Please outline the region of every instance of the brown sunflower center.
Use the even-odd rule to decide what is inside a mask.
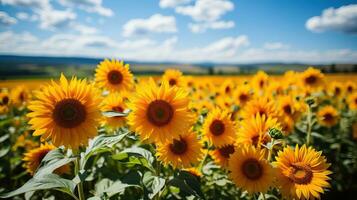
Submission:
[[[341,93],[341,88],[337,87],[335,89],[335,95],[340,95]]]
[[[211,133],[216,136],[222,135],[223,134],[225,130],[225,126],[223,122],[220,120],[214,120],[211,124],[209,128]]]
[[[292,113],[292,109],[290,105],[284,105],[283,109],[286,114],[290,115]]]
[[[353,90],[353,87],[352,86],[349,86],[348,85],[347,90],[350,94]]]
[[[331,113],[327,113],[323,115],[323,120],[328,122],[333,121],[334,117]]]
[[[231,89],[228,85],[225,89],[225,93],[228,93],[232,90]]]
[[[111,84],[120,84],[122,82],[123,78],[123,76],[121,72],[116,70],[113,70],[109,72],[107,76],[108,80]]]
[[[9,101],[9,97],[8,96],[4,96],[2,99],[1,105],[7,105]]]
[[[180,140],[174,139],[172,144],[170,144],[170,148],[171,152],[173,152],[175,154],[179,155],[183,154],[187,151],[188,145],[187,147],[187,143],[184,139],[180,138]]]
[[[38,164],[40,164],[41,163],[43,159],[47,154],[50,150],[45,150],[47,151],[43,151],[38,154]]]
[[[176,85],[177,83],[178,82],[174,79],[170,79],[169,81],[169,85],[172,86]]]
[[[289,179],[295,183],[300,184],[308,184],[311,182],[313,175],[313,173],[310,167],[306,165],[298,163],[293,163],[295,164],[291,164],[292,169],[291,170],[288,176]]]
[[[163,100],[155,100],[149,104],[147,112],[147,117],[149,121],[153,124],[157,126],[162,126],[166,125],[172,120],[174,113],[174,111],[171,105],[167,102]]]
[[[251,180],[256,180],[260,178],[263,174],[263,169],[261,165],[257,159],[251,158],[252,159],[247,159],[242,165],[242,171],[245,176],[246,177]]]
[[[79,125],[83,122],[85,121],[87,113],[85,107],[79,100],[70,98],[71,99],[64,99],[58,102],[55,106],[53,113],[53,118],[56,123],[57,124],[62,127],[67,128],[73,128]]]
[[[259,86],[261,89],[264,85],[264,80],[260,80],[259,82]]]
[[[234,153],[234,145],[229,145],[225,146],[221,148],[218,149],[219,153],[225,158],[229,158],[230,155]]]
[[[20,101],[22,102],[26,100],[26,94],[23,92],[21,92],[19,96]]]
[[[121,112],[121,113],[125,110],[120,106],[116,106],[112,107],[112,110],[117,112]],[[117,116],[114,118],[122,118],[122,116]]]
[[[241,94],[240,96],[239,94],[239,99],[241,102],[245,102],[248,101],[249,97],[247,94]]]
[[[265,109],[264,108],[260,108],[257,113],[259,113],[260,117],[261,116],[265,115],[267,118],[267,113]]]
[[[315,84],[317,81],[317,77],[315,75],[311,75],[305,78],[305,82],[308,84]]]

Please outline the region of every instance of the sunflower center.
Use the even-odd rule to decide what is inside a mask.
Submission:
[[[353,87],[352,86],[348,86],[347,89],[347,91],[351,93],[353,91]]]
[[[260,163],[255,159],[252,158],[247,160],[242,164],[242,171],[245,176],[249,179],[251,180],[255,180],[259,179],[262,175],[263,173],[263,169]]]
[[[223,134],[225,130],[225,126],[223,122],[220,120],[214,120],[211,124],[209,128],[211,133],[216,136],[222,135]]]
[[[287,177],[295,183],[300,184],[308,184],[311,182],[313,175],[311,168],[309,166],[297,163],[293,163],[295,164],[291,164],[292,169]]]
[[[25,101],[26,97],[26,94],[23,92],[21,92],[19,96],[20,101],[23,101],[21,102]]]
[[[180,140],[174,139],[172,144],[170,144],[170,148],[171,152],[173,152],[175,154],[180,155],[184,154],[187,150],[187,142],[181,138]]]
[[[67,128],[73,128],[79,125],[83,122],[85,121],[87,113],[85,107],[79,100],[73,99],[69,98],[71,99],[65,99],[58,102],[55,106],[53,113],[53,118],[56,123],[57,124],[62,127]]]
[[[265,115],[267,118],[267,113],[265,109],[262,108],[258,110],[259,115],[261,116]]]
[[[9,101],[9,97],[8,96],[4,96],[2,99],[1,105],[7,105]]]
[[[113,70],[109,72],[107,76],[108,80],[111,84],[119,84],[121,83],[123,79],[123,75],[121,74],[122,73],[116,70]]]
[[[338,87],[336,87],[335,90],[335,95],[340,95],[341,93],[341,89]]]
[[[153,124],[157,126],[162,126],[166,125],[170,122],[173,117],[174,113],[174,111],[171,105],[167,102],[163,100],[155,100],[149,104],[147,112],[147,117],[149,121]]]
[[[174,79],[170,79],[169,81],[169,85],[172,86],[176,85],[177,83],[178,82]]]
[[[259,85],[261,89],[264,85],[264,80],[260,80]]]
[[[228,93],[232,90],[231,89],[228,85],[225,89],[225,93]]]
[[[331,113],[327,113],[324,115],[323,116],[324,121],[331,122],[329,121],[333,121],[334,118],[332,114]]]
[[[239,100],[242,102],[244,102],[248,101],[248,97],[249,99],[248,95],[244,94],[242,94],[239,96]]]
[[[313,84],[317,82],[317,77],[313,75],[309,76],[305,79],[306,84],[307,83],[308,84]]]
[[[228,145],[223,147],[218,149],[220,154],[224,157],[227,158],[229,158],[230,155],[234,153],[234,145]]]
[[[292,112],[291,106],[289,105],[285,105],[283,108],[283,109],[285,113],[290,115]]]

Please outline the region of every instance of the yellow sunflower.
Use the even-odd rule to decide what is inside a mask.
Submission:
[[[249,118],[253,117],[251,116],[256,116],[257,114],[261,116],[265,115],[267,117],[275,118],[279,116],[279,113],[277,109],[274,101],[267,97],[257,97],[253,99],[246,104],[242,111],[242,116],[244,119]]]
[[[320,195],[323,191],[324,188],[331,187],[327,180],[331,179],[327,176],[333,173],[327,169],[331,165],[328,164],[325,157],[321,155],[322,151],[318,152],[311,147],[307,148],[304,144],[300,149],[298,145],[296,145],[295,150],[293,148],[289,147],[284,148],[284,150],[279,152],[274,163],[277,169],[277,182],[279,186],[284,197],[288,199],[320,199]]]
[[[254,146],[259,147],[263,144],[265,145],[266,144],[271,141],[271,139],[267,131],[271,128],[276,128],[280,129],[280,124],[278,123],[276,118],[272,118],[268,117],[268,119],[265,115],[261,116],[257,114],[255,117],[252,117],[248,119],[243,120],[238,131],[238,136],[237,141],[238,143],[254,145]]]
[[[342,97],[344,94],[344,89],[343,84],[339,82],[334,81],[330,84],[329,85],[328,92],[330,96],[334,97],[334,98],[338,97]]]
[[[12,90],[11,91],[11,102],[16,106],[20,106],[27,103],[27,102],[30,98],[30,93],[26,87],[24,86],[18,86]]]
[[[297,120],[301,115],[304,110],[303,104],[300,103],[291,96],[289,95],[285,95],[287,96],[282,96],[278,98],[278,108],[283,116],[286,116],[292,118],[293,120]]]
[[[314,88],[321,86],[324,84],[324,76],[321,72],[320,70],[310,67],[302,73],[301,76],[302,85],[305,86],[309,87]]]
[[[105,98],[102,103],[101,110],[104,112],[108,111],[125,112],[123,111],[127,109],[126,103],[122,97],[119,93],[112,93],[105,97]],[[103,121],[103,123],[107,125],[112,128],[118,128],[124,126],[126,121],[126,118],[122,116],[117,116],[115,117],[105,117]]]
[[[181,71],[174,69],[166,69],[162,77],[162,81],[165,82],[169,82],[167,83],[171,86],[175,86],[180,87],[185,86],[185,80]]]
[[[51,139],[52,143],[57,146],[63,145],[70,148],[76,148],[87,143],[89,138],[91,138],[97,135],[97,127],[101,118],[101,114],[99,106],[101,100],[99,91],[95,88],[93,84],[88,84],[86,80],[79,80],[75,77],[69,82],[63,74],[60,76],[60,82],[59,84],[52,81],[52,84],[45,87],[41,91],[37,91],[35,95],[37,99],[30,102],[28,107],[30,111],[27,115],[30,119],[29,123],[34,131],[33,136],[41,136],[43,140]]]
[[[133,85],[133,76],[129,69],[129,64],[125,64],[124,61],[120,61],[115,59],[111,60],[105,59],[104,61],[100,62],[96,69],[95,80],[98,86],[106,89],[113,92],[120,92],[131,89]]]
[[[235,87],[234,88],[234,84],[232,80],[228,80],[224,81],[222,85],[221,84],[219,91],[220,89],[220,94],[225,95],[231,96],[233,92]]]
[[[232,144],[225,145],[215,149],[216,150],[210,151],[210,154],[214,160],[217,164],[224,168],[227,168],[228,166],[228,162],[230,157],[235,151],[235,145],[234,143]]]
[[[322,126],[331,127],[337,124],[339,119],[339,114],[337,110],[332,106],[328,105],[330,106],[326,106],[320,109],[317,114],[318,120],[318,121]]]
[[[1,91],[0,94],[0,114],[3,114],[7,112],[8,110],[8,106],[10,103],[10,97],[8,93],[9,92],[3,91]]]
[[[215,146],[218,147],[225,145],[230,144],[236,139],[236,134],[235,127],[233,121],[231,121],[231,117],[228,111],[223,111],[217,108],[215,109],[209,113],[203,125],[203,129],[202,129],[205,139],[206,139]]]
[[[269,188],[273,183],[275,174],[274,169],[265,158],[265,151],[260,149],[256,149],[254,146],[248,145],[237,146],[236,150],[230,157],[228,165],[229,170],[231,173],[229,174],[234,183],[239,187],[247,191],[251,194],[260,192],[265,193],[267,192]]]
[[[41,144],[41,146],[34,149],[32,149],[26,153],[25,152],[23,160],[24,162],[24,166],[26,169],[26,171],[32,175],[34,175],[42,160],[47,154],[47,153],[56,148],[54,145],[49,144],[45,143],[46,144]],[[55,170],[55,174],[56,173],[60,174],[67,173],[70,171],[69,165],[65,165]]]
[[[189,168],[183,169],[183,171],[185,171],[189,173],[198,178],[202,177],[202,174],[197,167],[191,167]]]
[[[356,84],[355,83],[351,81],[347,81],[345,84],[345,90],[346,90],[348,94],[352,94],[356,89]]]
[[[233,94],[233,99],[236,105],[238,105],[242,107],[249,101],[252,97],[251,91],[248,85],[241,85],[243,86],[238,86],[235,90]]]
[[[349,109],[353,110],[357,110],[357,92],[356,92],[352,94],[348,97],[347,102],[348,100]]]
[[[152,79],[146,83],[141,85],[137,88],[136,93],[131,100],[129,107],[132,111],[128,117],[128,123],[134,131],[140,135],[143,140],[147,139],[151,142],[159,142],[163,143],[167,141],[171,141],[173,138],[178,139],[180,134],[187,132],[191,126],[193,121],[192,115],[189,111],[188,106],[189,104],[188,93],[182,89],[177,87],[170,87],[168,83],[164,82],[159,86],[156,85]]]
[[[264,71],[259,71],[253,76],[252,80],[252,84],[253,88],[257,91],[261,91],[262,90],[268,85],[268,81],[269,77]]]
[[[174,168],[188,168],[198,164],[203,155],[202,146],[198,139],[197,140],[196,134],[190,131],[186,134],[180,135],[178,139],[174,139],[171,141],[166,142],[162,144],[158,143],[157,148],[157,157],[165,166],[170,165]]]

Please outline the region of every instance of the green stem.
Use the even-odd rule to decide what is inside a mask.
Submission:
[[[312,107],[308,106],[307,115],[307,132],[306,145],[309,146],[311,142],[312,122],[312,117],[311,108]]]
[[[78,190],[79,200],[85,200],[83,189],[83,185],[82,181],[80,181],[77,188]],[[75,161],[75,174],[77,175],[79,174],[80,166],[80,156],[78,156]]]
[[[268,159],[267,159],[269,163],[271,161],[272,153],[273,153],[274,143],[274,138],[272,138],[272,142],[271,140],[272,145],[270,149],[269,150],[268,155]]]

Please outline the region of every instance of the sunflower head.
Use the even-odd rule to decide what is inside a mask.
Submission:
[[[124,112],[127,108],[126,103],[122,97],[119,93],[111,93],[104,99],[101,105],[101,111],[105,112],[108,111]],[[125,125],[126,120],[125,117],[119,116],[115,116],[117,117],[105,117],[102,122],[112,128],[118,128],[124,125]]]
[[[233,92],[235,87],[234,82],[231,80],[228,80],[224,81],[220,88],[220,94],[227,95],[232,95]]]
[[[326,161],[325,157],[321,155],[323,152],[317,152],[311,147],[307,147],[304,145],[300,148],[297,144],[294,151],[294,148],[288,147],[284,148],[283,151],[279,152],[274,163],[277,169],[277,182],[279,186],[284,197],[288,199],[296,198],[297,199],[308,199],[313,198],[320,199],[320,193],[323,193],[323,189],[331,185],[327,182],[330,178],[328,177],[332,172],[328,170],[329,165]]]
[[[296,120],[300,117],[304,110],[304,108],[303,104],[297,101],[294,97],[290,95],[286,95],[278,98],[278,107],[280,111],[280,114],[285,117],[289,117],[294,120]]]
[[[228,167],[230,172],[230,176],[234,183],[239,187],[247,191],[251,194],[260,192],[265,193],[273,183],[274,179],[274,170],[267,160],[265,158],[265,151],[250,145],[242,145],[237,147],[235,152],[231,156],[229,160]]]
[[[189,111],[188,106],[189,104],[188,93],[182,89],[177,87],[170,87],[168,83],[164,82],[159,86],[156,85],[152,79],[148,83],[140,85],[137,89],[135,96],[130,100],[129,107],[132,111],[129,115],[128,122],[133,130],[140,135],[143,140],[147,139],[151,142],[159,142],[163,143],[167,141],[170,141],[175,138],[178,139],[180,134],[187,132],[191,126],[193,121],[192,115]]]
[[[246,104],[242,111],[242,115],[244,119],[249,118],[250,118],[257,115],[263,116],[263,115],[268,118],[268,117],[275,118],[279,116],[279,113],[277,108],[274,102],[271,98],[267,97],[257,97],[253,99]]]
[[[236,134],[235,127],[230,115],[227,111],[223,111],[217,108],[215,109],[209,113],[203,125],[203,133],[205,137],[206,141],[207,140],[214,145],[214,146],[219,147],[223,145],[231,144],[236,138]]]
[[[269,77],[264,71],[258,71],[257,74],[256,73],[252,79],[252,86],[258,91],[263,89],[268,85],[268,81]]]
[[[187,168],[191,167],[195,165],[199,162],[202,157],[202,144],[198,140],[196,134],[191,131],[187,133],[182,135],[177,139],[173,139],[172,141],[168,141],[162,144],[159,143],[157,146],[157,156],[159,160],[163,162],[164,165],[170,165],[174,168]]]
[[[343,96],[345,92],[344,93],[344,88],[342,83],[334,81],[335,82],[332,82],[329,86],[328,91],[330,96],[331,95],[333,97],[339,97]]]
[[[162,81],[168,83],[170,87],[175,86],[180,87],[185,86],[185,80],[181,71],[174,69],[166,69],[162,77]]]
[[[100,88],[104,88],[110,91],[115,92],[120,92],[131,89],[133,85],[133,76],[129,69],[129,64],[124,64],[124,61],[115,60],[115,59],[111,60],[105,59],[104,61],[100,62],[96,69],[95,78],[96,83]]]
[[[27,102],[30,98],[30,93],[28,89],[24,86],[18,86],[12,90],[11,93],[11,102],[16,106],[20,106],[27,103]]]
[[[215,149],[216,150],[210,151],[210,154],[214,160],[217,164],[224,168],[227,168],[228,166],[228,162],[230,157],[235,151],[236,146],[234,143],[232,144],[225,145]]]
[[[99,91],[92,84],[88,84],[86,80],[79,80],[73,77],[71,81],[67,80],[64,75],[61,74],[60,83],[56,83],[52,81],[52,84],[45,87],[42,90],[35,93],[36,99],[30,102],[28,108],[30,111],[27,115],[30,119],[29,123],[34,131],[33,136],[40,136],[45,140],[50,139],[54,145],[59,146],[63,145],[72,148],[76,148],[87,143],[88,139],[94,137],[97,133],[97,127],[101,118],[101,114],[99,106],[101,100]]]
[[[321,72],[320,70],[310,67],[308,69],[304,71],[301,75],[301,79],[303,86],[314,88],[319,87],[317,86],[322,86],[324,82],[324,76]]]
[[[6,113],[8,110],[8,106],[10,103],[10,97],[8,93],[8,92],[5,91],[1,91],[0,94],[0,114]]]
[[[46,144],[41,144],[41,146],[33,149],[24,154],[23,162],[24,160],[24,166],[26,169],[29,174],[34,175],[41,162],[43,159],[47,154],[47,153],[56,148],[54,145],[49,144],[45,143]],[[55,172],[59,174],[68,173],[70,169],[68,165],[65,165],[55,170]]]
[[[320,109],[317,114],[318,120],[318,121],[322,126],[331,127],[337,124],[339,119],[339,114],[337,110],[332,106],[328,105],[330,106],[326,106]]]
[[[357,110],[357,92],[352,93],[354,94],[349,95],[348,99],[347,99],[349,107],[349,109],[353,110]]]
[[[236,104],[240,106],[244,106],[252,97],[252,93],[249,86],[247,85],[241,85],[243,86],[238,86],[236,90],[234,91],[233,98],[234,102],[236,102]]]
[[[356,85],[355,83],[351,81],[347,81],[345,84],[344,89],[345,87],[345,91],[349,94],[352,94],[356,89]]]

